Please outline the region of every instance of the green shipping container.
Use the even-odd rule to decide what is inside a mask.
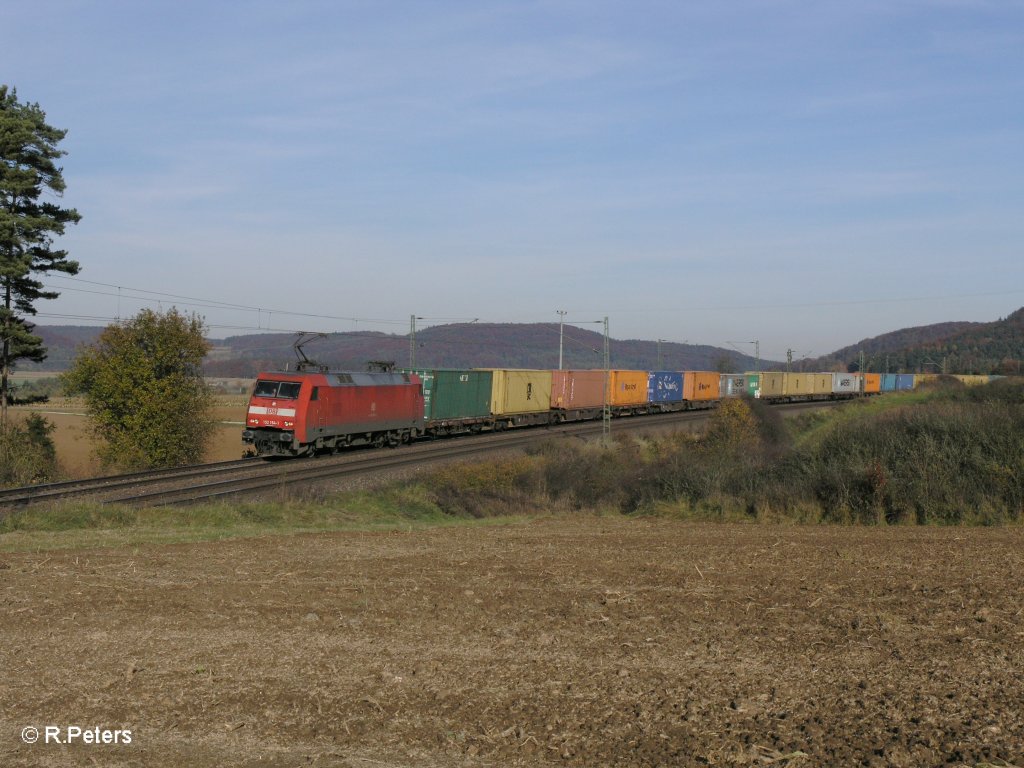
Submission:
[[[488,418],[490,414],[493,375],[491,371],[479,370],[437,369],[405,369],[401,372],[417,374],[423,383],[425,420],[429,422]]]

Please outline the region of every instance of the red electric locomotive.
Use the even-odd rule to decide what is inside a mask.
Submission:
[[[415,374],[362,372],[299,371],[295,372],[267,372],[259,374],[249,405],[243,442],[252,446],[249,452],[261,456],[299,456],[355,445],[393,446],[409,441],[424,431],[424,402],[421,381]]]

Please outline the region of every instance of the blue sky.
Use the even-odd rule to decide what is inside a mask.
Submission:
[[[634,2],[384,2],[41,2],[0,9],[0,80],[45,109],[51,124],[67,129],[64,200],[84,216],[61,242],[84,267],[78,279],[48,279],[64,295],[40,306],[42,324],[98,322],[148,306],[177,306],[205,314],[214,337],[254,328],[407,331],[410,313],[423,317],[420,327],[455,317],[497,322],[556,321],[559,308],[571,324],[609,316],[612,336],[710,344],[759,339],[764,357],[783,358],[787,348],[816,355],[896,328],[950,320],[995,320],[1024,304],[1024,3],[1013,0]]]

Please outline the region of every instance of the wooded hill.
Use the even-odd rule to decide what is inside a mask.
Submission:
[[[953,322],[904,329],[861,341],[820,358],[801,362],[809,370],[848,370],[858,365],[863,351],[866,370],[874,372],[941,372],[963,374],[1019,374],[1024,368],[1024,307],[1007,316],[991,323]]]
[[[863,350],[867,370],[897,372],[1000,373],[1018,373],[1024,358],[1024,308],[992,323],[952,322],[903,329],[864,340],[817,359],[794,362],[794,370],[845,370],[857,365]],[[417,332],[414,353],[416,366],[467,368],[490,367],[558,368],[559,324],[491,324],[471,323],[434,326]],[[710,346],[631,339],[611,339],[611,367],[635,369],[746,371],[755,368],[755,358],[735,350]],[[217,339],[203,366],[208,376],[249,378],[259,371],[296,367],[295,334],[264,333]],[[369,332],[334,333],[305,343],[304,352],[309,358],[338,369],[364,370],[370,360],[393,361],[402,367],[410,364],[410,336]],[[40,366],[20,365],[19,370],[66,370],[79,345],[92,343],[102,330],[97,327],[69,326],[38,326],[35,332],[43,337],[49,355]],[[567,325],[564,330],[564,368],[600,368],[603,364],[603,336],[593,330]],[[761,369],[785,370],[785,362],[761,360]]]
[[[487,324],[474,323],[432,326],[416,333],[415,362],[417,366],[464,368],[483,367],[558,368],[559,356],[559,324]],[[735,371],[754,370],[756,359],[737,351],[710,346],[649,341],[610,339],[611,366],[624,369],[712,370]],[[262,333],[212,340],[214,347],[203,365],[208,376],[227,377],[250,377],[261,370],[294,369],[298,359],[293,346],[296,334]],[[348,332],[311,339],[302,348],[308,358],[336,369],[365,370],[368,361],[394,361],[399,367],[410,364],[410,336],[369,332]],[[21,370],[64,370],[73,358],[77,346],[94,342],[101,328],[66,326],[38,326],[35,332],[42,336],[49,350],[48,360],[37,366],[21,365]],[[563,343],[564,367],[586,369],[603,367],[603,334],[566,324]],[[777,362],[761,361],[762,368],[780,366]]]
[[[408,366],[412,356],[416,366],[464,368],[483,367],[532,368],[557,368],[559,360],[559,328],[557,324],[473,324],[434,325],[417,333],[413,353],[409,336],[367,332],[333,334],[306,343],[302,350],[311,359],[338,369],[364,370],[370,360],[393,361],[399,366]],[[610,339],[610,354],[612,367],[639,369],[711,369],[745,370],[754,368],[755,359],[735,351],[708,346],[664,342],[660,344],[652,341]],[[231,354],[216,349],[207,361],[206,370],[211,376],[240,376],[249,371],[294,367],[298,357],[292,347],[295,337],[281,334],[264,334],[228,338],[218,343]],[[565,368],[599,368],[603,366],[603,336],[591,330],[565,325],[562,354]]]

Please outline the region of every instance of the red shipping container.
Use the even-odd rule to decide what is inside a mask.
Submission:
[[[553,370],[552,377],[551,408],[555,409],[566,410],[598,408],[603,407],[606,375],[604,370]]]

